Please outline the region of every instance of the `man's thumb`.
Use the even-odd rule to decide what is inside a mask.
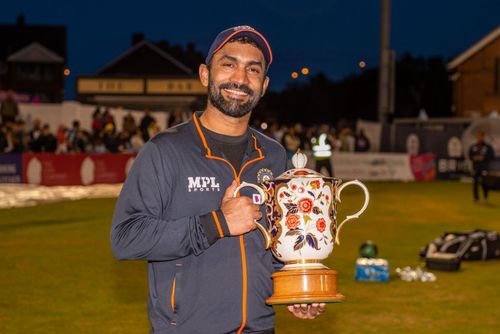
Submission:
[[[224,198],[232,198],[234,197],[234,193],[237,187],[237,183],[234,179],[231,184],[226,190],[224,196]]]

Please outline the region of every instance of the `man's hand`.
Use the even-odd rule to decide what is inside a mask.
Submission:
[[[300,304],[288,305],[288,310],[295,316],[301,319],[315,319],[319,315],[325,312],[326,308],[326,303],[313,303],[311,304]]]
[[[258,205],[253,204],[252,200],[248,197],[244,196],[236,197],[232,197],[237,187],[236,181],[233,181],[231,185],[226,190],[221,205],[221,210],[226,220],[231,235],[235,236],[244,234],[251,231],[256,228],[256,224],[255,220],[259,220],[263,217]]]

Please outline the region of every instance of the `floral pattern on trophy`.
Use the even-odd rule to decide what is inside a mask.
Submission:
[[[334,188],[332,182],[321,179],[317,179],[297,178],[278,185],[274,194],[273,204],[268,202],[270,216],[275,219],[270,231],[273,239],[272,246],[273,252],[280,258],[277,252],[277,245],[288,239],[292,239],[293,243],[293,251],[306,258],[316,257],[316,251],[321,251],[323,247],[332,248],[334,240],[333,233],[337,227],[328,229],[328,226],[335,225],[335,204]],[[312,252],[306,252],[308,255],[301,253],[309,247]],[[280,239],[283,227],[286,231],[283,238]],[[273,235],[273,229],[280,233]],[[288,240],[287,244],[291,244]]]
[[[275,197],[274,190],[276,186],[276,192],[277,194],[282,187],[287,187],[287,183],[282,181],[266,181],[262,184],[267,194],[266,206],[266,210],[268,226],[267,225],[271,238],[271,248],[275,255],[280,259],[282,255],[278,252],[278,246],[281,242],[279,240],[281,236],[282,232],[282,227],[280,223],[283,216],[283,213]]]

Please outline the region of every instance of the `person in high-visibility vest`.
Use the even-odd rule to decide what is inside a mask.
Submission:
[[[313,156],[316,164],[315,171],[321,172],[322,168],[326,168],[329,176],[333,176],[333,170],[331,162],[332,153],[333,149],[333,140],[331,135],[329,126],[323,123],[320,127],[316,135],[312,137],[311,142],[312,146]]]

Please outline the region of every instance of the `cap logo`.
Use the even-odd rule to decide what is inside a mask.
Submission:
[[[246,30],[250,30],[255,31],[255,29],[251,27],[246,25],[241,25],[243,26],[237,26],[233,28],[233,31]]]

